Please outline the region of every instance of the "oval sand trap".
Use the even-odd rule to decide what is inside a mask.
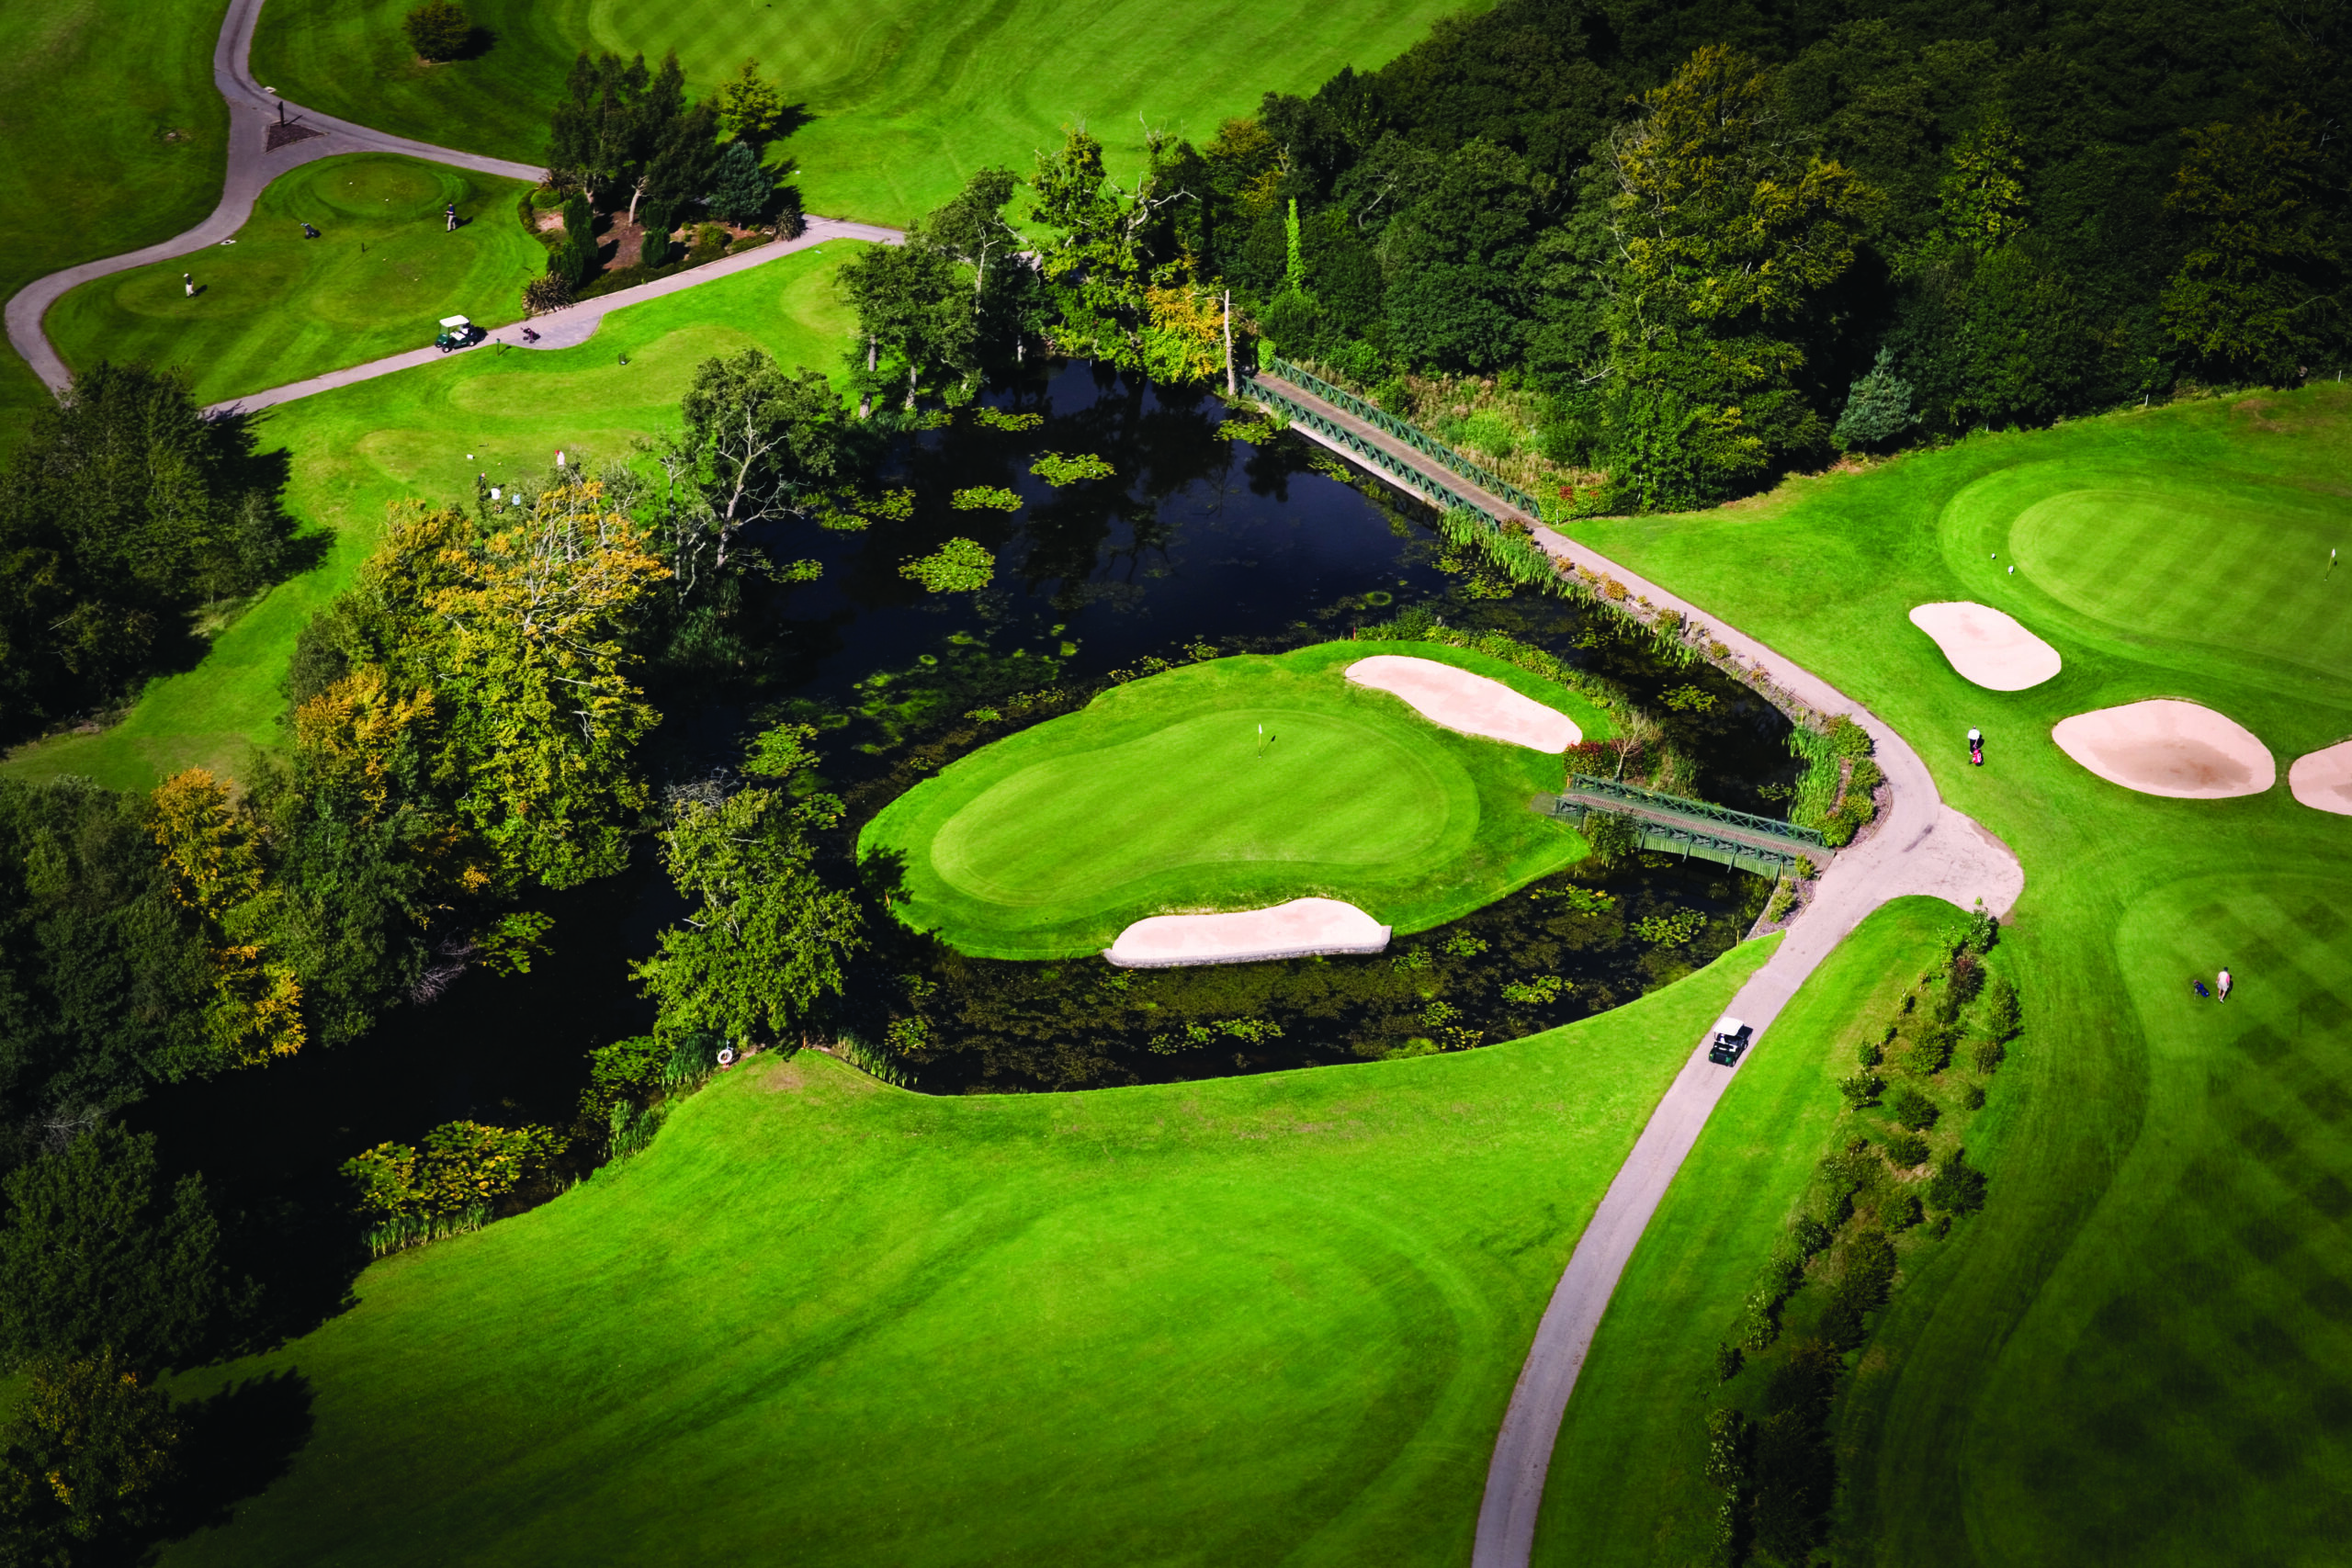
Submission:
[[[2346,741],[2297,759],[2290,767],[2289,785],[2295,799],[2307,807],[2335,814],[2352,816],[2352,741]]]
[[[2063,665],[2058,652],[2005,612],[1971,602],[1948,602],[1922,604],[1910,611],[1909,619],[1934,640],[1960,676],[1984,688],[1998,691],[2023,691],[2058,675]]]
[[[2068,756],[2098,776],[2141,793],[2178,798],[2216,799],[2260,794],[2276,783],[2276,762],[2257,737],[2216,711],[2185,701],[2158,698],[2070,716],[2052,728],[2052,739]]]
[[[1379,953],[1387,945],[1392,931],[1348,902],[1307,897],[1266,908],[1216,914],[1157,916],[1126,926],[1103,956],[1113,964],[1126,967],[1155,967],[1275,960],[1320,954]]]
[[[1575,721],[1494,680],[1430,660],[1396,655],[1375,655],[1351,664],[1344,673],[1351,682],[1396,694],[1429,719],[1445,728],[1549,753],[1561,753],[1583,738]]]

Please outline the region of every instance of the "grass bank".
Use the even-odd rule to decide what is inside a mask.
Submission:
[[[630,1563],[788,1553],[796,1563],[1453,1562],[1467,1558],[1488,1447],[1542,1304],[1600,1195],[1700,1031],[1773,946],[1764,941],[1622,1010],[1530,1040],[1440,1058],[1082,1094],[930,1099],[882,1088],[824,1057],[756,1059],[683,1106],[648,1153],[526,1216],[371,1268],[353,1309],[280,1353],[187,1380],[189,1393],[288,1370],[308,1382],[315,1429],[286,1476],[218,1528],[166,1549],[167,1564]]]
[[[153,681],[125,720],[105,731],[19,749],[1,766],[23,778],[84,773],[113,788],[144,789],[189,764],[234,775],[251,746],[276,743],[285,671],[300,626],[346,585],[373,547],[388,505],[406,499],[469,502],[477,472],[539,474],[560,450],[613,457],[674,420],[676,402],[701,360],[760,344],[784,363],[834,368],[850,323],[831,280],[855,243],[839,241],[609,315],[588,344],[565,351],[475,349],[446,360],[281,406],[264,416],[264,446],[284,446],[293,457],[289,506],[310,526],[333,536],[322,566],[275,588],[220,634],[196,669]]]
[[[214,402],[432,344],[441,317],[463,313],[487,328],[519,319],[522,287],[546,266],[546,253],[514,218],[523,185],[408,158],[371,153],[328,159],[300,167],[267,186],[232,244],[99,279],[66,294],[49,317],[50,336],[69,366],[78,371],[105,359],[187,367],[199,402]],[[463,226],[447,231],[443,209],[457,204]],[[200,292],[186,294],[183,274],[192,274]],[[315,241],[303,236],[304,221],[322,231]]]
[[[210,62],[226,0],[62,0],[12,12],[10,46],[0,59],[0,142],[18,154],[0,162],[0,209],[12,214],[11,240],[0,260],[0,299],[50,272],[159,242],[198,223],[218,204],[224,170],[228,113],[211,82]],[[20,358],[0,352],[0,455],[12,448],[48,392]]]
[[[1006,958],[1072,957],[1101,951],[1131,921],[1156,913],[1253,908],[1305,896],[1345,899],[1404,932],[1442,925],[1583,856],[1586,847],[1572,829],[1529,811],[1529,797],[1559,788],[1558,758],[1441,728],[1392,694],[1352,685],[1343,671],[1357,660],[1385,652],[1435,659],[1504,682],[1575,717],[1589,736],[1608,733],[1606,720],[1589,701],[1481,653],[1429,644],[1330,643],[1276,657],[1238,657],[1183,667],[1111,689],[1081,711],[1021,731],[958,761],[892,802],[861,834],[861,853],[902,855],[909,896],[901,917],[973,955]]]
[[[2048,432],[1984,436],[1850,475],[1793,480],[1771,496],[1701,516],[1580,525],[1577,537],[1658,579],[1866,703],[1922,750],[1944,795],[2017,850],[2029,878],[2003,949],[2023,994],[2027,1029],[1974,1126],[1969,1161],[1992,1176],[1990,1201],[1902,1283],[1838,1412],[1845,1482],[1836,1551],[1884,1564],[2185,1563],[2302,1559],[2352,1526],[2352,951],[2340,892],[2352,879],[2352,822],[2292,801],[2285,763],[2352,734],[2352,690],[2324,670],[2352,583],[2326,572],[2327,547],[2352,542],[2352,393],[2323,387],[2083,421]],[[2160,800],[2098,781],[2056,750],[2050,727],[2070,714],[2158,695],[2203,702],[2252,728],[2279,758],[2278,788],[2227,802]],[[1607,1444],[1564,1445],[1542,1528],[1547,1562],[1657,1562],[1657,1490],[1625,1486]],[[1917,603],[1969,598],[2007,610],[2061,651],[2064,671],[2041,688],[1996,694],[1963,682],[1905,615]],[[1614,1318],[1595,1347],[1596,1414],[1648,1397],[1671,1409],[1709,1370],[1677,1336],[1636,1334]],[[1705,1225],[1654,1227],[1628,1278],[1713,1284]],[[1686,1168],[1680,1213],[1733,1213],[1754,1171],[1737,1161]],[[1778,1029],[1764,1052],[1820,1055],[1835,1018]],[[2228,965],[2240,984],[2226,1006],[2196,1000],[2188,981]],[[1986,734],[1987,765],[1967,767],[1962,738],[1972,725]]]
[[[1306,0],[1218,0],[1181,7],[1031,0],[984,8],[932,0],[815,0],[797,5],[485,0],[469,9],[492,41],[476,58],[435,66],[418,62],[400,31],[409,0],[270,0],[254,44],[254,71],[295,100],[385,130],[536,164],[544,159],[551,108],[580,51],[643,51],[650,61],[675,47],[695,91],[707,93],[752,56],[809,118],[789,142],[809,211],[899,225],[944,200],[975,168],[999,163],[1026,173],[1035,150],[1058,145],[1062,125],[1086,124],[1106,141],[1119,178],[1132,179],[1147,125],[1204,141],[1226,117],[1254,112],[1264,91],[1310,92],[1341,66],[1375,67],[1400,52],[1454,6],[1433,0],[1384,0],[1340,8]]]

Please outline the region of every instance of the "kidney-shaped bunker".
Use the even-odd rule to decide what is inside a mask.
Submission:
[[[1961,677],[1986,689],[1999,691],[2025,690],[2058,675],[2063,663],[2056,650],[2005,612],[1969,601],[1920,604],[1909,612],[1909,619],[1934,640]]]
[[[2216,799],[2259,794],[2273,787],[2277,769],[2270,752],[2255,735],[2226,716],[2194,703],[2171,699],[2154,699],[2070,716],[2053,727],[2052,739],[2069,757],[2102,778],[2141,793],[2178,798]]]

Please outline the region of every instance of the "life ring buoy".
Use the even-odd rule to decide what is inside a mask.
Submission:
[[[721,1046],[717,1055],[718,1066],[723,1069],[731,1066],[737,1058],[737,1053],[731,1045]]]

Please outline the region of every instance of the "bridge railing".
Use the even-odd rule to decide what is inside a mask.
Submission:
[[[1566,793],[1589,795],[1635,807],[1698,818],[1750,832],[1790,840],[1813,848],[1826,848],[1822,831],[1783,820],[1746,813],[1708,802],[1681,797],[1579,773],[1570,773]]]
[[[1442,508],[1461,507],[1500,525],[1491,506],[1464,491],[1448,485],[1427,470],[1401,461],[1385,449],[1360,438],[1355,433],[1282,392],[1265,381],[1252,378],[1245,384],[1250,396],[1280,411],[1293,424],[1302,425],[1337,442],[1370,467],[1424,496]]]
[[[1334,386],[1281,357],[1267,354],[1261,362],[1265,369],[1382,431],[1524,512],[1532,519],[1541,519],[1541,507],[1534,498],[1410,423],[1398,419],[1363,398]]]

